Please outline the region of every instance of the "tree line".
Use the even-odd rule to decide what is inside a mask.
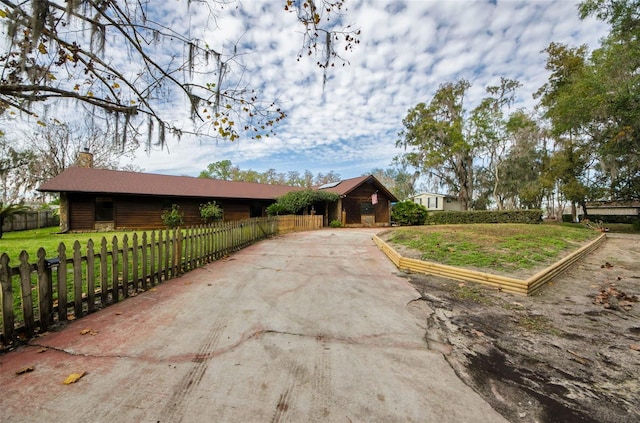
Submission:
[[[552,42],[544,51],[547,57],[546,68],[550,73],[549,80],[532,95],[538,102],[534,110],[512,109],[516,94],[521,84],[514,79],[502,78],[499,84],[486,87],[486,96],[470,110],[465,98],[472,83],[463,79],[442,84],[429,102],[420,103],[408,111],[396,146],[405,148],[407,152],[395,158],[399,162],[413,166],[434,185],[457,194],[464,209],[542,208],[543,203],[548,205],[551,212],[562,213],[562,204],[569,203],[574,217],[579,206],[587,216],[586,202],[595,200],[632,201],[640,199],[640,46],[640,0],[585,0],[577,6],[581,19],[593,16],[611,25],[611,29],[598,48],[589,53],[586,46],[573,46]]]

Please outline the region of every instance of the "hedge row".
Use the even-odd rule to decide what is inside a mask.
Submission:
[[[425,224],[461,224],[484,223],[517,223],[536,224],[542,222],[542,210],[493,210],[491,211],[450,211],[430,212],[426,220]]]

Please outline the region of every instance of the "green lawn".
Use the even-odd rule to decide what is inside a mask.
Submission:
[[[390,243],[399,244],[420,252],[422,260],[431,261],[453,266],[487,268],[504,271],[531,269],[537,266],[550,264],[589,241],[599,236],[599,232],[583,227],[569,227],[562,225],[491,224],[475,224],[473,225],[447,225],[404,227],[394,230],[388,237]]]
[[[64,242],[67,256],[71,256],[73,249],[73,245],[76,240],[80,242],[82,249],[86,251],[86,246],[89,239],[92,239],[98,249],[103,237],[107,239],[108,245],[110,245],[114,236],[116,236],[120,245],[124,235],[128,236],[130,242],[135,232],[131,231],[123,232],[109,232],[77,233],[57,234],[58,227],[46,228],[33,230],[10,232],[5,232],[3,236],[0,240],[0,254],[7,253],[10,259],[10,265],[17,266],[19,254],[24,250],[29,254],[29,262],[34,263],[37,259],[37,252],[40,247],[44,247],[46,254],[46,258],[57,257],[59,244]],[[143,231],[139,231],[138,237],[142,236]]]

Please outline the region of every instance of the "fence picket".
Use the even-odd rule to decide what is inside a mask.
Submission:
[[[20,263],[19,267],[20,277],[21,296],[23,317],[26,331],[26,333],[29,338],[33,336],[35,327],[33,306],[31,276],[31,266],[28,261],[29,260],[29,256],[27,252],[23,250],[19,257]]]
[[[0,298],[2,298],[2,328],[4,336],[3,342],[8,343],[15,341],[15,320],[13,304],[13,287],[9,264],[9,256],[4,252],[0,257]]]
[[[46,260],[46,251],[40,247],[37,253],[38,261],[30,265],[28,253],[24,251],[20,254],[18,267],[11,267],[7,253],[0,256],[0,294],[2,343],[11,343],[17,340],[17,327],[31,338],[37,330],[44,331],[55,321],[55,316],[60,322],[68,320],[69,297],[73,294],[73,311],[76,318],[82,317],[85,311],[91,313],[97,308],[99,302],[104,307],[128,297],[131,289],[137,293],[139,289],[146,290],[160,282],[173,278],[225,256],[256,241],[278,233],[282,230],[300,230],[321,228],[321,216],[288,217],[254,218],[243,221],[223,222],[177,230],[153,231],[149,238],[145,231],[140,239],[135,232],[130,243],[128,235],[123,236],[121,249],[116,235],[111,240],[110,252],[107,239],[102,237],[99,253],[92,239],[87,242],[85,257],[78,241],[74,242],[71,257],[67,259],[67,248],[63,242],[57,248],[58,262]],[[34,297],[33,291],[37,292],[38,301]],[[99,267],[100,277],[96,276]]]
[[[53,289],[51,275],[51,270],[46,261],[46,253],[43,247],[39,248],[37,253],[38,259],[37,265],[38,285],[39,315],[41,331],[46,331],[51,323],[53,302],[52,297]]]
[[[155,231],[151,231],[150,244],[150,276],[149,278],[151,286],[155,286],[156,284],[156,273],[155,268],[156,270],[155,264],[156,266],[155,259]]]
[[[148,247],[147,235],[145,231],[142,236],[142,279],[142,289],[147,290],[149,286],[148,279],[148,274],[147,270],[149,266],[148,265],[148,253],[147,255]]]
[[[129,294],[129,283],[128,279],[129,271],[129,256],[128,237],[126,233],[123,237],[122,246],[122,287],[123,299],[128,298]]]
[[[119,300],[119,266],[118,241],[116,236],[112,237],[111,264],[111,273],[112,284],[111,282],[112,290],[112,302],[116,304]]]
[[[138,237],[137,233],[134,233],[132,239],[132,289],[134,294],[137,294],[139,287],[139,252]]]
[[[95,295],[96,291],[95,284],[95,261],[94,244],[92,239],[89,239],[87,243],[86,267],[87,275],[87,309],[88,313],[94,312],[96,307],[95,304]]]
[[[104,308],[109,302],[108,295],[108,266],[107,259],[108,255],[107,250],[107,240],[103,237],[101,242],[100,259],[100,277],[101,281],[100,285],[101,293],[101,303]]]
[[[82,298],[83,294],[83,290],[82,283],[83,285],[82,274],[82,257],[80,249],[81,247],[79,241],[75,241],[73,247],[73,268],[74,304],[74,314],[76,318],[80,318],[83,314],[83,303]]]
[[[58,256],[59,262],[57,274],[58,274],[57,284],[58,288],[58,321],[68,321],[68,315],[67,311],[68,307],[68,299],[67,276],[67,266],[66,247],[64,243],[60,243],[58,249]]]

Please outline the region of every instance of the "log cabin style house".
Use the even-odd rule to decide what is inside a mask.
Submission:
[[[184,215],[184,227],[204,224],[199,210],[201,204],[214,200],[223,209],[225,221],[238,220],[266,216],[266,208],[280,197],[291,191],[304,189],[299,187],[219,180],[184,176],[175,176],[101,169],[89,167],[71,167],[39,187],[38,191],[60,193],[60,231],[98,231],[130,229],[159,229],[165,227],[161,218],[162,212],[177,204]],[[398,200],[374,177],[370,175],[345,180],[312,188],[340,194],[340,200],[329,204],[318,204],[306,212],[323,214],[325,227],[333,220],[340,220],[346,226],[389,226],[391,218],[391,202]]]

